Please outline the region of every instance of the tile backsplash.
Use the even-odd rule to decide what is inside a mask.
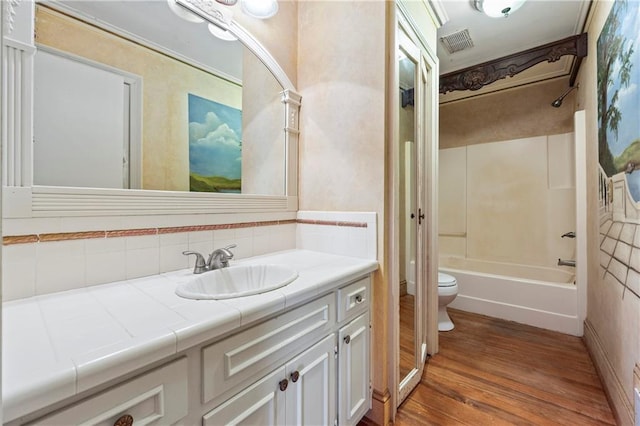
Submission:
[[[234,251],[236,260],[282,250],[298,248],[364,258],[376,259],[376,213],[328,212],[298,212],[297,219],[204,225],[113,230],[11,235],[3,237],[2,270],[3,300],[7,301],[112,282],[142,277],[192,267],[196,257],[181,254],[185,250],[198,251],[206,255],[216,248],[236,244]]]

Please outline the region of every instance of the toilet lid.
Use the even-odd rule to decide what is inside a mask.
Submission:
[[[456,280],[453,276],[443,273],[439,272],[438,275],[438,286],[441,287],[446,287],[453,286],[456,284]]]

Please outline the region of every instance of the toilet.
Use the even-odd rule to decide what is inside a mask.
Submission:
[[[446,308],[456,297],[458,293],[458,285],[454,276],[440,272],[438,274],[438,303],[439,307],[438,316],[438,331],[449,331],[453,329],[454,325],[447,312]]]

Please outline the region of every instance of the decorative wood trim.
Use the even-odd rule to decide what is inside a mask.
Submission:
[[[71,240],[88,239],[105,238],[107,232],[103,231],[87,231],[85,232],[57,233],[47,233],[39,235],[39,242],[67,241]]]
[[[623,386],[610,362],[599,338],[595,330],[587,318],[584,323],[584,341],[591,358],[603,384],[604,390],[618,424],[623,425],[633,425],[634,421],[633,404],[627,397]]]
[[[2,242],[5,246],[10,245],[45,242],[64,241],[83,239],[110,238],[129,237],[168,234],[186,232],[194,232],[244,228],[285,225],[295,224],[299,221],[293,219],[287,220],[273,220],[261,222],[250,222],[207,225],[198,225],[174,227],[156,228],[145,228],[118,230],[92,231],[33,234],[26,235],[4,236]],[[348,225],[335,225],[338,226],[350,226]]]
[[[138,215],[161,214],[199,214],[249,212],[283,211],[287,210],[287,196],[277,196],[245,195],[239,197],[235,194],[219,194],[167,191],[78,188],[36,186],[32,187],[32,204],[33,217],[84,216]]]
[[[322,225],[335,226],[344,227],[348,227],[367,228],[368,224],[365,222],[357,222],[335,221],[318,220],[306,219],[297,219],[297,223],[303,224]]]
[[[566,55],[576,56],[571,72],[570,86],[574,85],[578,70],[583,58],[587,56],[587,32],[524,51],[450,73],[441,76],[439,90],[441,94],[458,90],[477,90],[500,79],[513,76],[541,62],[554,62]]]
[[[29,235],[7,236],[3,236],[3,245],[7,246],[8,245],[22,244],[33,243],[38,242],[38,235],[34,234]]]

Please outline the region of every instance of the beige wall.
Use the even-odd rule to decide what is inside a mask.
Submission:
[[[575,98],[575,91],[568,95],[559,109],[550,106],[551,102],[568,89],[568,77],[553,80],[478,96],[463,100],[440,104],[440,148],[450,148],[481,143],[572,132],[573,128],[573,102]]]
[[[628,425],[633,424],[633,365],[640,362],[640,299],[614,280],[604,279],[600,262],[600,214],[598,206],[598,183],[596,170],[598,166],[597,79],[597,40],[613,2],[600,1],[595,3],[588,23],[589,43],[589,52],[583,63],[578,80],[581,88],[577,98],[577,109],[584,109],[586,114],[587,129],[587,209],[588,238],[587,243],[588,269],[588,283],[586,331],[590,331],[585,337],[612,401],[621,424]]]
[[[373,351],[374,410],[379,420],[388,415],[379,414],[380,406],[390,401],[388,353],[384,350],[388,343],[388,319],[385,238],[385,168],[386,36],[387,2],[380,1],[342,2],[305,1],[298,4],[299,20],[298,49],[298,88],[302,96],[299,182],[300,210],[368,211],[377,213],[379,271],[374,275],[372,321],[374,330]]]

